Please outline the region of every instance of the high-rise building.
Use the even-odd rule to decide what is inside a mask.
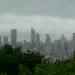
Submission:
[[[5,44],[3,45],[8,44],[8,37],[6,36],[4,36],[3,40],[4,38],[3,42]]]
[[[73,41],[75,41],[75,33],[73,33]]]
[[[28,41],[24,40],[24,48],[27,49],[27,42]]]
[[[40,44],[40,37],[39,33],[36,33],[36,45],[39,44]]]
[[[72,41],[71,45],[72,43],[71,47],[72,46],[71,52],[72,54],[71,53],[72,57],[74,52],[75,52],[75,33],[73,33]]]
[[[17,42],[17,30],[16,29],[12,29],[11,32],[11,44],[14,46],[16,46]]]
[[[65,52],[68,48],[68,40],[66,40],[66,38],[63,34],[61,37],[61,42],[62,46],[65,50]]]
[[[1,48],[3,44],[2,41],[2,37],[0,35],[0,48]]]
[[[31,29],[31,48],[33,49],[35,46],[35,31],[32,27]]]
[[[46,46],[50,45],[51,41],[51,39],[49,35],[50,34],[46,34],[46,41],[45,42]]]
[[[52,50],[52,46],[51,39],[49,34],[46,34],[46,38],[45,45],[45,53],[46,55],[50,55]]]
[[[75,52],[75,33],[73,33],[72,44],[73,48],[72,46],[72,50],[74,50]]]
[[[55,57],[60,58],[62,46],[61,44],[61,40],[59,39],[58,39],[54,41],[54,53]]]
[[[30,50],[31,46],[30,48],[31,45],[29,44],[31,43],[25,40],[24,41],[24,47],[26,50]]]
[[[65,36],[63,35],[62,35],[60,40],[61,42],[61,54],[62,56],[66,55],[68,50],[69,50],[68,47],[68,41],[67,41]]]
[[[38,52],[40,52],[40,36],[39,33],[36,33],[36,46],[37,50],[39,50]]]

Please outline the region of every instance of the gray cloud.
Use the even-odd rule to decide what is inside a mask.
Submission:
[[[75,7],[75,0],[0,0],[0,34],[4,34],[5,35],[7,31],[7,33],[13,28],[14,28],[18,29],[19,33],[19,37],[21,36],[25,37],[26,36],[22,36],[26,33],[24,32],[30,32],[31,27],[34,27],[36,31],[40,33],[42,35],[46,35],[44,34],[49,33],[53,36],[51,37],[55,37],[56,39],[55,34],[57,35],[61,34],[60,35],[64,33],[67,37],[70,37],[71,36],[74,31],[75,33],[75,9],[74,11]],[[28,34],[28,36],[27,39],[29,36]],[[22,33],[23,31],[23,34]]]
[[[37,32],[41,33],[39,34],[43,34],[46,35],[44,34],[49,33],[51,35],[52,34],[53,36],[54,32],[59,38],[62,34],[66,34],[64,35],[68,37],[68,38],[73,34],[71,33],[75,32],[75,19],[70,19],[60,18],[45,16],[22,16],[8,15],[3,15],[5,16],[0,16],[0,32],[2,35],[4,30],[5,33],[10,31],[12,28],[16,28],[18,31],[18,33],[21,33],[30,32],[31,27],[33,27],[36,31]]]
[[[0,0],[0,14],[7,14],[5,13],[9,14],[10,13],[20,15],[45,15],[48,16],[46,15],[50,16],[63,17],[75,17],[75,9],[74,11],[75,5],[75,0]]]

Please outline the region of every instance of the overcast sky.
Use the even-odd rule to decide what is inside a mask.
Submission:
[[[54,16],[59,17],[57,16],[62,17],[75,17],[75,9],[74,11],[75,7],[75,0],[0,0],[0,13],[3,14],[11,14],[9,13],[20,15],[40,15],[49,16],[53,16],[56,17]]]
[[[41,34],[46,33],[52,34],[51,35],[52,37],[57,35],[54,34],[60,35],[61,34],[65,34],[68,38],[73,35],[72,34],[74,31],[75,33],[75,0],[0,0],[0,32],[1,30],[0,34],[2,34],[6,32],[8,32],[11,30],[9,29],[16,28],[17,28],[19,32],[19,33],[23,32],[23,34],[31,30],[29,29],[32,27],[34,27],[37,32],[41,32]]]

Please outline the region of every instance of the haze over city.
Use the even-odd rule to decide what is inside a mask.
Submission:
[[[46,75],[75,75],[75,0],[0,0],[0,75],[41,75],[39,74]]]
[[[55,38],[54,37],[58,38],[61,37],[59,36],[63,34],[69,39],[71,39],[73,31],[74,33],[75,31],[75,9],[74,11],[75,5],[74,6],[75,1],[73,0],[69,1],[71,0],[0,0],[0,34],[4,35],[5,34],[7,33],[8,35],[9,30],[13,29],[14,28],[18,29],[19,35],[19,37],[24,39],[25,38],[30,36],[26,35],[24,37],[25,32],[26,34],[29,33],[31,27],[35,28],[36,31],[40,32],[42,37],[45,36],[43,35],[47,33],[51,34],[51,37]]]

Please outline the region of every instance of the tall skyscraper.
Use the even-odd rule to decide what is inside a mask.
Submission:
[[[35,46],[35,31],[32,27],[31,29],[31,48],[33,49]]]
[[[1,48],[3,44],[2,41],[2,37],[0,35],[0,48]]]
[[[61,49],[61,54],[62,56],[66,55],[68,50],[69,50],[68,47],[68,41],[67,41],[65,36],[63,35],[62,35],[60,40],[61,42],[61,47],[60,51]]]
[[[40,37],[39,33],[36,33],[36,44],[40,44]]]
[[[49,35],[50,34],[46,34],[46,38],[45,45],[45,53],[46,55],[50,55],[52,50],[52,45],[51,47],[52,43],[51,45],[51,39]]]
[[[37,52],[41,52],[40,49],[40,37],[39,33],[36,33],[36,47],[39,51]]]
[[[75,42],[75,33],[73,33],[73,39]]]
[[[46,34],[46,42],[45,40],[46,46],[50,45],[51,41],[51,39],[49,35],[50,34]]]
[[[71,49],[72,53],[75,51],[75,33],[73,33],[72,42],[72,51]]]
[[[24,47],[26,50],[30,50],[31,47],[30,42],[26,41],[25,39],[24,41]]]
[[[15,47],[17,43],[17,30],[16,29],[12,29],[11,32],[11,44]]]
[[[6,36],[4,36],[3,40],[4,38],[3,42],[5,44],[3,45],[8,44],[8,37]]]
[[[61,37],[61,41],[62,49],[64,49],[66,52],[68,49],[68,41],[67,41],[65,36],[63,34]]]

